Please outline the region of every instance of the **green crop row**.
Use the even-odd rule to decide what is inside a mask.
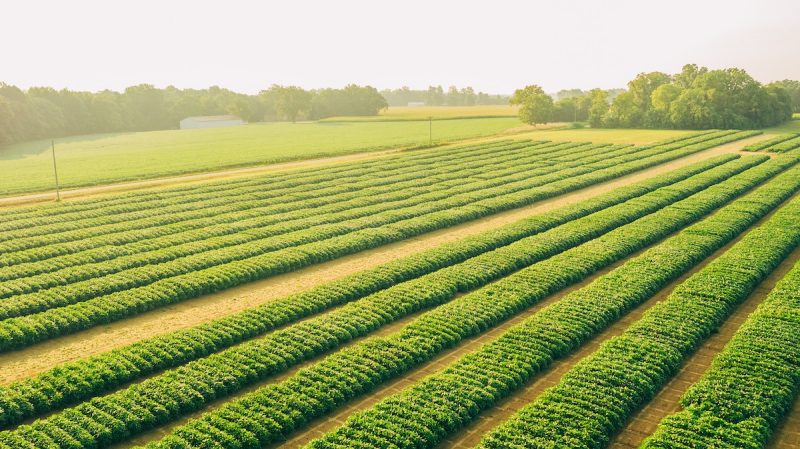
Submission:
[[[730,249],[677,287],[667,299],[648,310],[643,317],[619,336],[608,340],[595,353],[581,361],[563,377],[558,385],[548,390],[484,439],[482,448],[541,447],[605,447],[612,435],[621,429],[632,414],[656,394],[701,342],[711,335],[755,288],[800,242],[800,199],[795,199],[780,209],[764,224],[750,232]],[[756,214],[770,209],[775,203],[763,204],[757,201],[746,201],[730,214],[730,224],[735,225],[742,214]],[[800,169],[792,169],[782,181],[797,186],[800,182]],[[729,234],[733,232],[727,225],[704,232],[715,234]]]
[[[299,324],[255,342],[246,343],[235,349],[211,357],[196,368],[185,368],[191,373],[205,370],[204,365],[226,365],[225,359],[238,359],[244,353],[255,359],[264,359],[263,351],[287,354],[300,353],[307,359],[406,314],[450,300],[455,293],[471,290],[585,241],[712,185],[763,161],[748,158],[726,164],[677,183],[589,215],[585,210],[571,208],[571,219],[561,216],[561,225],[546,232],[540,224],[537,232],[530,228],[524,235],[533,235],[501,247],[484,241],[482,247],[486,251],[463,262],[394,286],[367,297],[329,314]],[[68,403],[89,398],[123,382],[128,382],[142,369],[134,365],[131,370],[119,370],[125,364],[117,355],[94,369],[83,370],[78,366],[72,376],[64,376],[60,369],[52,376],[39,377],[32,382],[22,382],[2,391],[0,423],[15,422]],[[181,341],[185,353],[190,348],[205,351],[220,346],[206,337],[198,339],[198,345]],[[300,348],[270,346],[273,341],[300,343]],[[240,328],[253,329],[256,319],[251,315],[245,323],[238,322]],[[308,334],[319,340],[318,346],[310,345]],[[355,327],[360,324],[359,330],[342,333],[341,329]],[[491,233],[485,240],[496,241],[498,233]],[[372,322],[363,316],[363,310],[368,310],[372,317]],[[309,306],[295,301],[290,313],[300,305]],[[287,313],[272,306],[277,315]],[[167,384],[174,383],[175,379],[168,377]],[[526,221],[529,226],[536,221]],[[284,360],[284,367],[290,362]]]
[[[520,190],[515,193],[472,202],[467,205],[424,215],[377,228],[368,228],[322,241],[288,248],[183,275],[165,279],[133,291],[124,291],[22,317],[10,318],[0,322],[0,351],[23,347],[51,338],[71,333],[97,325],[111,322],[158,307],[253,280],[293,270],[313,264],[455,224],[524,205],[613,178],[705,149],[709,142],[661,153],[657,150],[640,152],[630,156],[631,162],[622,161],[604,169],[597,168],[608,162],[587,165],[589,172],[580,177],[568,172],[561,174],[562,179],[537,188]],[[748,136],[751,132],[742,132],[719,139],[729,140]]]
[[[352,179],[340,179],[337,185],[322,189],[312,186],[302,185],[289,189],[269,189],[263,187],[247,194],[226,196],[224,192],[205,201],[186,204],[171,202],[162,206],[145,208],[132,213],[115,213],[111,210],[102,212],[99,217],[82,217],[65,222],[4,232],[1,248],[5,251],[19,251],[55,243],[61,243],[89,237],[135,229],[143,229],[171,224],[213,215],[229,214],[254,208],[283,207],[277,210],[268,209],[264,212],[286,212],[292,210],[290,202],[303,201],[313,204],[312,199],[327,205],[324,200],[332,196],[346,198],[365,188],[390,187],[400,182],[449,173],[452,169],[465,168],[477,168],[498,155],[493,153],[486,155],[471,155],[460,159],[440,161],[424,168],[412,165],[401,169],[392,169],[381,177],[370,177],[364,180]],[[518,146],[499,156],[507,159],[511,156],[528,155],[527,146]],[[531,148],[555,147],[555,144],[539,144]],[[541,159],[541,156],[531,155],[532,159]],[[560,144],[566,146],[577,144]]]
[[[389,157],[364,160],[357,163],[349,163],[318,167],[311,170],[302,169],[207,182],[200,184],[191,184],[150,189],[146,192],[136,191],[65,203],[49,204],[23,208],[0,210],[0,217],[5,217],[9,223],[31,219],[31,223],[48,223],[57,216],[80,217],[77,213],[83,212],[93,217],[98,211],[111,210],[120,213],[138,210],[137,204],[143,203],[145,208],[167,204],[182,197],[203,198],[238,188],[258,186],[271,189],[281,189],[306,185],[317,185],[337,178],[355,176],[373,176],[380,172],[380,167],[385,166],[392,170],[421,163],[425,164],[442,160],[455,158],[473,154],[485,154],[495,148],[506,148],[517,144],[532,145],[536,143],[525,140],[518,141],[504,140],[470,145],[453,148],[416,151],[412,153],[402,153]]]
[[[290,206],[279,206],[283,209],[296,209],[288,214],[261,207],[233,214],[239,218],[234,223],[214,223],[219,217],[210,217],[202,228],[169,233],[162,227],[156,231],[167,235],[108,248],[96,239],[91,243],[99,248],[95,251],[90,250],[29,263],[0,268],[0,280],[5,281],[0,296],[5,297],[73,282],[138,266],[162,263],[174,258],[173,254],[187,255],[266,237],[291,230],[351,219],[447,197],[446,189],[460,188],[466,191],[466,184],[479,180],[478,176],[491,175],[495,184],[546,174],[549,170],[517,156],[512,158],[516,164],[512,167],[505,161],[467,169],[454,168],[450,174],[429,179],[419,179],[391,187],[391,192],[382,194],[370,189],[356,193],[353,199],[332,202],[326,206],[306,205],[307,201],[299,201]],[[33,272],[34,276],[42,270],[42,276],[11,282]],[[52,267],[65,267],[53,273],[45,274]],[[120,234],[108,237],[118,244]],[[180,229],[184,224],[169,226]],[[113,263],[100,263],[113,258]],[[169,252],[157,252],[168,247]],[[603,146],[611,153],[613,148]],[[18,255],[9,257],[22,259]]]
[[[466,260],[525,238],[697,175],[699,189],[701,179],[712,182],[720,175],[727,177],[761,161],[755,158],[735,163],[736,155],[723,155],[565,207],[391,262],[329,283],[305,292],[279,299],[259,307],[192,328],[156,337],[82,361],[65,364],[31,379],[0,389],[0,426],[9,425],[72,402],[85,399],[159,370],[177,366],[233,345],[314,313],[345,303]],[[36,398],[47,397],[46,401]]]
[[[337,209],[346,208],[344,212],[325,214],[318,213],[310,218],[286,221],[260,233],[250,230],[241,234],[232,234],[209,240],[204,244],[192,243],[183,247],[174,245],[149,253],[140,253],[122,260],[116,258],[106,263],[90,264],[61,272],[40,275],[32,278],[5,282],[0,296],[12,297],[0,304],[0,317],[5,318],[27,315],[150,284],[159,280],[255,256],[279,249],[321,240],[368,227],[373,227],[453,207],[464,205],[479,199],[471,192],[488,187],[485,197],[539,186],[562,177],[558,168],[576,167],[570,175],[579,175],[647,154],[641,150],[624,148],[616,150],[612,148],[588,151],[584,156],[551,168],[529,171],[522,165],[515,168],[521,174],[470,183],[462,183],[449,191],[436,188],[424,195],[416,195],[404,202],[382,202],[372,207],[349,209],[352,205],[346,202],[334,205]],[[410,209],[403,215],[403,205]],[[275,220],[282,217],[276,216],[268,219]],[[125,271],[126,263],[131,266]]]
[[[755,214],[741,210],[741,205],[756,201],[773,207],[800,188],[800,179],[796,179],[794,187],[780,178],[725,207],[721,211],[732,210],[733,214],[719,213],[689,227],[582,289],[573,292],[512,328],[494,341],[398,394],[390,397],[366,411],[352,415],[343,426],[312,443],[310,447],[320,449],[346,447],[433,448],[448,435],[476,419],[478,415],[518,389],[534,376],[543,371],[556,359],[567,355],[632,309],[652,296],[673,280],[726,244],[768,212],[768,207],[758,208]],[[760,166],[696,195],[696,202],[702,196],[723,198],[742,191],[742,180],[747,179],[750,186],[786,168],[786,162],[776,161]],[[714,232],[723,228],[731,232]]]
[[[764,151],[772,146],[783,142],[796,137],[796,134],[780,134],[775,137],[763,141],[748,145],[743,148],[746,151]]]
[[[756,311],[749,317],[704,375],[682,398],[684,409],[663,419],[657,430],[642,446],[649,449],[664,448],[678,449],[704,447],[739,449],[763,449],[776,427],[790,410],[800,391],[800,263],[798,263],[776,286]]]
[[[115,272],[113,268],[125,262],[115,259],[99,265],[88,265],[83,272],[83,281],[77,275],[74,283],[66,283],[61,272],[7,282],[2,286],[6,299],[0,302],[0,319],[26,315],[152,284],[157,281],[259,256],[282,249],[321,241],[365,229],[375,228],[420,216],[467,205],[482,200],[531,189],[562,179],[567,175],[579,175],[589,171],[583,162],[596,162],[602,160],[604,166],[610,166],[632,156],[627,148],[617,150],[606,147],[596,150],[597,154],[577,161],[538,170],[530,170],[521,162],[510,175],[472,182],[464,180],[448,189],[434,188],[403,201],[389,201],[366,207],[350,209],[349,203],[334,206],[345,210],[282,222],[269,228],[228,235],[210,240],[207,246],[190,243],[188,254],[182,254],[185,248],[166,247],[151,254],[134,255],[133,259],[145,259],[145,263],[138,263],[132,268]],[[55,284],[55,288],[43,289],[47,284]],[[33,292],[14,295],[20,291]],[[104,276],[103,271],[112,271]]]
[[[303,199],[324,197],[336,193],[352,192],[366,186],[388,183],[399,175],[404,175],[404,180],[422,177],[424,173],[436,173],[435,168],[446,169],[456,163],[488,159],[500,152],[504,155],[523,152],[527,155],[546,161],[558,154],[560,149],[576,144],[528,144],[523,142],[501,147],[475,149],[460,157],[449,157],[418,165],[405,163],[395,166],[386,160],[380,167],[381,171],[373,174],[359,184],[357,178],[351,177],[324,181],[320,179],[316,184],[294,186],[287,189],[269,188],[258,186],[250,189],[248,195],[234,195],[234,191],[223,192],[202,203],[182,204],[188,200],[182,197],[165,203],[147,206],[149,195],[126,208],[135,208],[139,213],[131,214],[110,207],[106,210],[95,211],[104,214],[98,218],[84,212],[63,218],[69,222],[60,224],[62,228],[84,231],[70,234],[74,238],[130,229],[140,230],[145,228],[172,223],[182,220],[220,214],[254,206],[253,201],[260,200],[260,205],[279,204]],[[59,228],[51,226],[37,227],[22,221],[22,229],[15,232],[6,232],[0,238],[15,241],[10,248],[0,247],[6,251],[41,245],[53,238]],[[681,143],[669,145],[656,145],[663,150],[673,149],[678,145],[692,144],[733,133],[733,131],[725,131],[685,140]],[[98,229],[95,225],[98,220],[102,222],[113,221]],[[38,239],[23,239],[32,236],[44,236]],[[67,237],[58,235],[58,239],[62,241]],[[319,187],[330,183],[328,189]],[[639,149],[647,149],[654,146],[643,146]],[[293,179],[289,179],[292,184],[297,182]],[[248,204],[238,204],[246,200]],[[393,173],[387,178],[386,173]]]
[[[10,228],[0,228],[6,230],[18,228],[12,225],[13,221],[36,217],[45,222],[73,220],[105,213],[122,214],[132,211],[160,207],[175,202],[202,200],[212,196],[227,196],[244,188],[257,187],[261,190],[275,191],[295,187],[306,190],[339,185],[338,179],[352,180],[367,176],[376,179],[389,171],[428,166],[432,163],[504,151],[520,146],[532,146],[536,142],[503,140],[441,149],[425,150],[399,154],[388,157],[303,170],[299,170],[185,186],[162,188],[145,192],[124,193],[108,197],[54,205],[0,212],[0,216],[8,216],[5,221]],[[715,131],[688,135],[660,142],[655,145],[664,145],[681,141],[689,144],[721,136],[731,131]],[[32,221],[25,224],[37,224]]]
[[[616,229],[598,238],[519,271],[487,287],[470,293],[423,315],[397,333],[384,338],[373,338],[332,355],[283,382],[266,386],[240,399],[228,403],[179,429],[152,447],[161,448],[186,447],[202,441],[213,442],[221,447],[251,447],[268,444],[298,428],[312,418],[319,417],[384,382],[428,361],[438,353],[507,319],[559,290],[648,245],[702,216],[715,206],[703,196],[697,200],[686,199]],[[216,423],[224,423],[229,428],[219,428]]]
[[[667,214],[672,220],[665,220],[658,211],[642,225],[626,225],[599,238],[517,272],[487,287],[465,295],[416,319],[393,336],[368,340],[337,353],[283,383],[267,387],[245,397],[244,402],[271,397],[268,392],[291,393],[282,403],[288,406],[304,408],[284,417],[302,420],[345,400],[349,396],[426,360],[442,350],[469,336],[474,335],[512,316],[531,304],[654,241],[703,213],[699,210],[714,207],[706,201],[698,201],[696,211],[686,204],[675,207],[679,215]],[[0,442],[19,445],[26,440],[40,447],[59,447],[65,443],[75,447],[103,447],[126,438],[142,429],[168,421],[258,377],[259,372],[269,373],[293,358],[302,358],[308,348],[332,345],[330,334],[319,334],[321,320],[304,328],[305,336],[277,331],[259,342],[273,342],[252,355],[238,347],[192,363],[104,398],[97,398],[33,424],[0,434]],[[353,320],[331,329],[339,339],[350,339],[353,333],[385,320],[390,311],[412,307],[401,302],[375,302],[373,308],[354,302],[339,316]],[[546,257],[548,247],[558,250],[568,246],[572,236],[554,230],[530,241],[540,241],[540,250],[535,251],[521,243],[509,246],[491,255],[491,263],[476,263],[475,276],[512,258],[513,250],[519,258],[541,253]],[[426,287],[417,282],[404,290],[405,295],[421,295],[434,303],[436,297],[456,294],[453,285],[442,287],[441,277]],[[474,281],[472,275],[457,279],[458,284],[467,285]],[[93,430],[82,434],[72,433],[78,423],[81,428]],[[616,214],[606,213],[611,220],[631,221],[629,217],[614,218]],[[255,350],[255,344],[243,346]],[[151,382],[161,388],[150,387]]]

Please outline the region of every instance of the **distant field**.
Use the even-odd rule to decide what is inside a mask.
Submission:
[[[643,144],[652,143],[656,141],[687,135],[695,131],[675,130],[624,129],[595,129],[591,128],[579,129],[566,129],[553,129],[533,130],[515,135],[515,137],[521,137],[539,140],[568,141],[578,140],[596,143],[620,143]]]
[[[779,126],[774,127],[763,130],[768,133],[800,133],[800,114],[793,114],[793,120],[785,123]]]
[[[427,120],[430,116],[435,120],[462,118],[489,117],[517,117],[518,107],[506,105],[488,105],[486,106],[434,106],[412,107],[391,107],[381,112],[378,116],[370,117],[331,117],[322,121],[382,121],[405,120]]]
[[[74,187],[221,169],[230,167],[254,165],[400,147],[428,144],[428,123],[420,120],[370,123],[266,123],[227,128],[196,130],[177,130],[80,136],[55,140],[60,182],[63,187]],[[0,148],[0,195],[48,190],[54,185],[49,141],[36,141]],[[517,117],[446,120],[433,125],[433,140],[437,142],[492,135],[520,125]]]

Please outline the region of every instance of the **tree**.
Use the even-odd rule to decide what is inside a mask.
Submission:
[[[525,123],[535,125],[539,123],[545,124],[551,121],[554,107],[552,98],[544,92],[540,86],[536,85],[529,85],[522,89],[516,90],[509,101],[511,105],[519,105],[519,117]]]
[[[591,127],[601,127],[603,124],[609,109],[609,92],[601,89],[595,89],[589,92],[590,102],[588,113],[588,120]]]
[[[296,86],[290,86],[286,87],[278,85],[272,85],[267,94],[273,98],[275,109],[279,117],[292,121],[294,123],[301,114],[305,114],[309,112],[311,108],[312,97],[311,93]]]

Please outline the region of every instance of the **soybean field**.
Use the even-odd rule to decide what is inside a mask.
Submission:
[[[798,448],[800,439],[800,137],[731,129],[684,133],[649,144],[538,140],[519,137],[408,151],[306,168],[138,190],[34,206],[0,208],[0,449],[482,448],[487,449],[550,448]]]

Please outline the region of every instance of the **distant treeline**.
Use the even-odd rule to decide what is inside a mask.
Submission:
[[[38,139],[85,134],[130,131],[145,131],[177,128],[179,121],[185,117],[232,114],[251,122],[278,120],[314,119],[342,115],[374,115],[387,106],[387,102],[375,88],[349,85],[341,89],[304,90],[293,86],[286,87],[274,85],[256,95],[245,95],[215,86],[207,89],[180,89],[170,86],[162,90],[146,84],[129,87],[122,93],[109,90],[93,93],[43,87],[34,87],[24,91],[14,86],[0,83],[0,145]]]
[[[673,75],[660,72],[642,73],[628,83],[628,89],[622,92],[597,89],[585,92],[577,90],[559,92],[555,101],[538,86],[532,85],[516,91],[511,98],[511,103],[520,105],[520,119],[530,124],[569,121],[587,121],[594,127],[620,128],[749,129],[773,126],[791,119],[792,113],[800,111],[800,82],[788,80],[762,85],[743,70],[734,68],[714,70],[691,64],[683,67],[680,73]]]
[[[467,87],[459,89],[455,86],[450,86],[445,93],[442,86],[431,86],[426,90],[413,90],[408,87],[404,87],[392,90],[388,89],[380,92],[387,102],[389,106],[405,106],[411,103],[423,103],[427,106],[462,106],[485,105],[507,105],[509,100],[509,96],[501,95],[492,95],[482,92],[475,92],[472,87]]]

